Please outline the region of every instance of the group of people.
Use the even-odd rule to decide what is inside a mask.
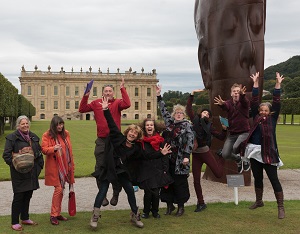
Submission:
[[[95,198],[90,224],[93,229],[97,228],[101,207],[110,204],[114,206],[118,203],[119,194],[122,189],[126,192],[131,210],[130,216],[133,223],[140,228],[144,226],[140,217],[148,219],[151,211],[153,218],[160,218],[159,209],[160,200],[167,204],[166,215],[170,215],[175,209],[174,203],[178,205],[176,215],[178,217],[184,215],[184,205],[190,197],[188,179],[190,171],[190,155],[192,154],[192,170],[194,181],[194,186],[198,200],[195,212],[202,211],[208,207],[204,202],[200,180],[202,164],[207,164],[216,177],[220,178],[223,174],[224,161],[230,159],[236,161],[239,173],[250,169],[250,163],[253,171],[256,201],[249,209],[254,209],[264,206],[262,199],[263,193],[263,168],[272,184],[278,205],[278,218],[284,218],[283,193],[277,174],[277,167],[283,165],[278,153],[275,130],[280,108],[280,101],[281,83],[285,78],[276,72],[276,83],[273,95],[273,103],[259,103],[259,72],[250,76],[253,81],[252,98],[250,102],[246,96],[246,88],[234,83],[231,89],[231,99],[225,101],[219,96],[214,98],[215,104],[228,112],[229,127],[222,125],[222,132],[217,131],[210,120],[212,115],[210,109],[203,109],[194,114],[192,107],[194,94],[203,90],[194,90],[188,98],[186,107],[178,104],[173,107],[172,114],[168,111],[161,95],[161,86],[157,85],[156,91],[158,104],[165,125],[151,118],[147,118],[140,124],[130,124],[122,134],[121,129],[121,111],[130,107],[131,103],[122,79],[120,87],[122,98],[118,99],[114,98],[114,88],[110,85],[105,85],[102,91],[103,97],[88,103],[89,91],[84,95],[80,104],[79,111],[83,113],[93,111],[97,127],[97,136],[94,154],[96,160],[95,169],[92,174],[95,178],[99,191]],[[63,119],[57,115],[52,118],[49,129],[43,134],[41,146],[39,142],[39,137],[30,131],[30,120],[25,116],[19,116],[16,122],[16,131],[7,136],[3,157],[10,169],[14,195],[12,203],[11,219],[12,229],[18,231],[24,230],[22,225],[37,225],[29,217],[29,206],[33,191],[39,188],[38,177],[44,165],[43,153],[45,157],[45,185],[54,186],[50,216],[50,223],[57,226],[60,222],[69,220],[61,214],[61,205],[66,182],[72,192],[74,181],[74,164],[70,134],[65,128]],[[21,152],[26,147],[31,147],[33,152],[34,164],[28,172],[18,171],[14,162],[14,154]],[[220,157],[214,156],[210,150],[212,135],[220,140],[226,140]],[[143,215],[139,213],[133,186],[138,186],[144,190],[144,200]],[[109,202],[106,196],[110,183],[113,188],[113,196]],[[253,125],[249,125],[249,107],[252,111]]]

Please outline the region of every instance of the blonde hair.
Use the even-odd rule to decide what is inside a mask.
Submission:
[[[138,133],[136,141],[137,140],[141,140],[143,137],[143,130],[139,126],[135,124],[132,124],[128,126],[123,133],[126,137],[128,133],[130,130],[136,131]]]
[[[241,85],[236,83],[234,83],[231,88],[231,92],[234,88],[241,88]]]
[[[185,117],[186,115],[186,110],[185,106],[179,104],[175,104],[177,105],[173,106],[173,113],[172,111],[171,116],[174,117],[175,116],[175,112],[177,112],[179,110],[183,112]]]

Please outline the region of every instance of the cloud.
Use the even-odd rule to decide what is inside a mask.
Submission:
[[[109,68],[113,72],[119,68],[123,72],[131,67],[138,72],[143,66],[146,73],[155,68],[158,74],[158,78],[163,85],[163,89],[170,90],[190,91],[195,87],[202,84],[200,71],[197,59],[198,42],[195,31],[193,19],[194,9],[194,1],[178,0],[153,0],[149,1],[133,0],[89,0],[85,1],[79,0],[50,1],[38,0],[16,0],[3,3],[0,9],[0,28],[1,32],[0,43],[0,72],[6,77],[20,90],[19,77],[22,64],[28,70],[33,70],[36,64],[43,71],[50,65],[53,71],[59,71],[62,66],[68,72],[73,67],[75,71],[79,71],[82,67],[85,72],[91,66],[95,72],[99,67],[105,71]],[[291,0],[273,0],[267,2],[267,13],[265,67],[284,61],[294,55],[299,54],[300,38],[300,33],[297,29],[300,16],[300,2]]]

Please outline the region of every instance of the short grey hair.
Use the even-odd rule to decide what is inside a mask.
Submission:
[[[171,116],[174,117],[175,116],[175,112],[177,112],[179,110],[183,112],[184,114],[184,119],[186,115],[186,110],[185,106],[179,104],[175,104],[177,105],[173,106],[173,113],[172,111]]]
[[[30,123],[31,123],[28,117],[24,115],[22,115],[18,117],[16,121],[16,129],[19,129],[20,122],[24,119],[25,119],[29,122],[28,123],[30,127]]]

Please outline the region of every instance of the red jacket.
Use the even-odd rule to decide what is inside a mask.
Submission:
[[[102,99],[98,99],[93,101],[89,104],[88,103],[88,96],[83,96],[83,97],[80,104],[79,111],[80,113],[84,113],[92,111],[94,112],[94,117],[96,122],[97,128],[97,136],[100,137],[107,137],[109,133],[109,129],[105,118],[103,113],[102,106],[100,103],[102,103]],[[122,99],[115,99],[109,100],[109,108],[112,116],[115,122],[119,129],[121,129],[121,111],[130,107],[131,105],[130,100],[125,88],[121,88]]]
[[[49,136],[49,132],[47,131],[43,134],[42,139],[42,146],[41,144],[43,154],[46,156],[45,171],[45,185],[52,186],[56,186],[60,185],[57,162],[56,161],[55,157],[59,157],[59,152],[54,152],[54,147],[56,144],[55,140]],[[75,183],[74,176],[74,163],[72,149],[72,145],[71,145],[69,132],[66,129],[66,139],[69,146],[70,155],[72,160],[72,167],[73,169],[71,174],[71,178],[70,184]],[[64,148],[64,143],[61,143],[62,147],[62,155],[66,155],[65,146]],[[59,142],[63,142],[62,138],[58,135],[58,138]]]

